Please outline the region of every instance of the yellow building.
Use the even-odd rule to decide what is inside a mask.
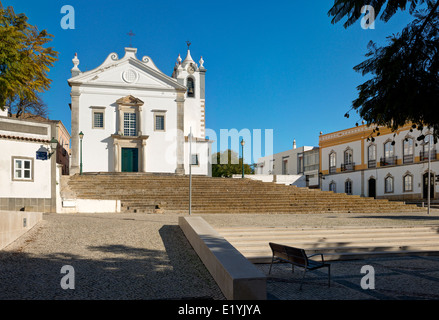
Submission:
[[[417,200],[426,199],[428,195],[428,169],[430,164],[430,197],[438,199],[439,190],[436,186],[436,177],[439,173],[439,164],[437,152],[431,133],[426,128],[423,132],[413,129],[410,123],[393,133],[389,128],[381,127],[374,133],[375,126],[363,125],[327,134],[321,134],[319,138],[321,186],[322,190],[331,190],[335,192],[359,195],[368,197],[383,198],[394,200]],[[422,135],[426,135],[424,140],[416,140]]]

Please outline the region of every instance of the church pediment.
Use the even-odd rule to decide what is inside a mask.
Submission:
[[[135,49],[130,48],[126,48],[126,55],[121,59],[114,53],[110,54],[104,62],[98,67],[94,69],[77,75],[68,80],[70,85],[102,86],[117,87],[130,87],[163,90],[185,90],[186,88],[174,79],[161,72],[155,65],[150,58],[146,56],[139,60],[135,55]]]
[[[117,104],[126,105],[140,105],[140,106],[144,104],[145,103],[141,100],[131,95],[124,97],[117,100],[116,102]]]

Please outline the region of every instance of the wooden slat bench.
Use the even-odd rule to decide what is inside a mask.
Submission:
[[[323,254],[318,253],[311,255],[307,255],[304,249],[278,244],[270,242],[269,244],[272,251],[272,259],[269,271],[269,275],[271,273],[271,269],[274,262],[283,262],[292,264],[292,269],[294,273],[294,266],[296,266],[304,268],[304,272],[300,286],[300,290],[302,289],[302,285],[307,271],[312,271],[320,268],[327,267],[328,269],[328,287],[330,287],[330,264],[324,262]],[[311,260],[309,258],[320,254],[322,262]]]

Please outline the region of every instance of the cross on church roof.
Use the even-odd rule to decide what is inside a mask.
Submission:
[[[136,35],[132,32],[132,31],[131,29],[129,33],[126,34],[130,37],[130,47],[132,47],[132,37]]]

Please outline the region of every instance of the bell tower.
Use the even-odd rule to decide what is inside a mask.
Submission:
[[[198,65],[192,58],[190,50],[191,43],[187,40],[187,54],[183,61],[179,53],[172,76],[174,78],[181,84],[187,88],[185,95],[184,110],[184,135],[188,136],[191,127],[195,137],[201,138],[205,138],[205,74],[204,61],[202,57],[200,59]]]

